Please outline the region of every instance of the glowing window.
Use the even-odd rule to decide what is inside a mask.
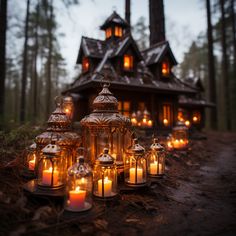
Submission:
[[[164,105],[163,106],[163,120],[162,122],[164,126],[170,126],[171,120],[171,106],[167,104],[166,104]]]
[[[130,109],[131,105],[130,101],[119,101],[118,104],[118,108],[119,112],[128,117],[130,117]]]
[[[123,67],[124,65],[124,70],[132,70],[133,68],[133,56],[129,55],[124,55],[124,63]]]
[[[167,62],[162,62],[162,75],[164,76],[168,76],[169,74],[169,63]]]
[[[194,123],[200,123],[201,117],[201,113],[198,111],[194,111],[192,117],[193,124]]]
[[[89,59],[87,57],[83,57],[82,62],[82,71],[85,72],[89,70]]]
[[[106,38],[110,38],[112,35],[112,28],[107,28],[105,34],[106,32]]]
[[[117,26],[115,28],[115,36],[120,37],[122,37],[122,32],[123,34],[122,29],[122,28]]]

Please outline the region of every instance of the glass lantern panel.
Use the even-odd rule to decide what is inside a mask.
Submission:
[[[164,174],[165,166],[165,155],[164,151],[156,151],[152,150],[149,157],[149,164],[148,166],[149,174],[154,175],[160,175]]]
[[[97,155],[94,156],[96,156],[101,155],[99,154],[103,153],[104,148],[108,148],[109,146],[110,140],[108,132],[109,131],[101,130],[98,135],[96,143],[94,144],[97,151]]]
[[[27,170],[34,171],[35,169],[36,157],[36,153],[32,151],[30,152],[29,152],[26,159],[26,163],[25,163],[27,168],[29,169]]]

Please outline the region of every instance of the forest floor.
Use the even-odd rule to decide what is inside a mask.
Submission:
[[[8,153],[8,163],[1,152],[0,173],[0,235],[94,235],[98,236],[119,235],[151,235],[155,236],[162,235],[220,235],[225,236],[236,235],[236,133],[230,133],[208,132],[206,140],[192,140],[188,151],[180,152],[172,152],[167,159],[167,172],[163,179],[152,180],[147,188],[136,191],[132,191],[122,188],[118,199],[112,202],[94,201],[94,206],[91,211],[84,214],[69,214],[63,211],[62,203],[44,199],[36,199],[27,196],[22,189],[22,185],[27,181],[20,176],[20,167],[18,159],[23,157],[21,151],[10,160],[12,155]]]

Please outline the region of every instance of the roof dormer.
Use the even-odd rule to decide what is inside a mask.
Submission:
[[[114,11],[106,20],[100,27],[100,29],[105,31],[105,34],[106,40],[115,39],[121,38],[123,36],[125,29],[129,28],[131,26],[126,22],[127,21],[123,19]]]

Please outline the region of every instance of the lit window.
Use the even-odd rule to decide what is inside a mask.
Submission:
[[[170,126],[171,118],[171,106],[166,104],[164,105],[163,106],[163,118],[162,122],[164,126]]]
[[[130,101],[119,101],[118,104],[118,108],[119,112],[128,117],[130,117],[130,108],[131,104],[130,106]]]
[[[129,55],[124,55],[124,70],[132,70],[133,68],[133,56]]]
[[[89,59],[87,57],[83,57],[82,64],[82,71],[85,72],[89,70]]]
[[[193,111],[192,119],[193,123],[196,123],[194,124],[199,123],[200,123],[201,117],[201,115],[199,111],[195,111],[194,113]]]
[[[122,29],[122,28],[117,26],[115,28],[115,36],[120,37],[122,37],[122,32],[123,34]]]
[[[112,28],[107,28],[106,31],[106,38],[110,38],[112,35]]]
[[[169,63],[167,62],[163,62],[162,65],[162,75],[164,76],[168,76],[169,74]]]

